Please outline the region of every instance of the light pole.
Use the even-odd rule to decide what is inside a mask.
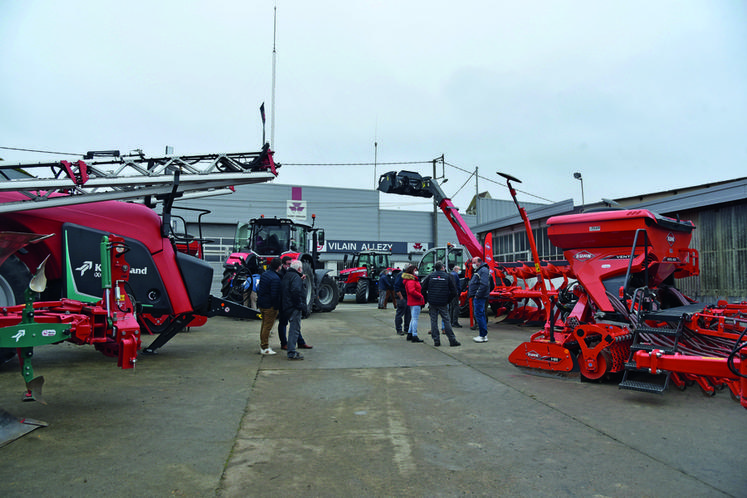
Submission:
[[[580,172],[574,172],[573,177],[581,182],[582,203],[582,208],[585,204],[584,195],[583,180],[582,176]]]

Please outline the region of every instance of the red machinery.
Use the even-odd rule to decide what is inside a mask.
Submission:
[[[345,294],[354,294],[356,303],[375,302],[378,298],[378,284],[381,273],[385,271],[394,271],[390,259],[390,251],[365,250],[353,254],[352,262],[347,266],[347,254],[343,257],[346,268],[340,271],[337,280],[339,292],[339,300],[343,302]]]
[[[130,274],[130,267],[124,257],[128,249],[123,238],[111,235],[103,237],[100,244],[101,258],[100,270],[103,299],[93,305],[68,299],[34,302],[33,296],[44,291],[46,286],[45,261],[32,279],[25,293],[25,304],[0,308],[0,348],[12,348],[16,350],[27,387],[26,399],[40,399],[43,381],[43,377],[34,377],[31,361],[34,346],[70,341],[76,344],[92,344],[106,355],[118,357],[118,366],[124,369],[133,368],[141,345],[140,331],[135,314],[135,308],[127,292],[127,284]],[[0,234],[3,247],[0,263],[18,249],[34,239],[39,240],[45,238],[32,235],[5,232]]]
[[[0,230],[17,232],[54,234],[46,240],[12,256],[0,267],[0,288],[10,290],[0,294],[0,306],[20,302],[32,268],[36,268],[48,255],[47,271],[51,284],[42,299],[55,300],[61,297],[87,302],[99,300],[100,283],[95,273],[96,248],[102,235],[114,233],[124,238],[129,250],[128,259],[132,269],[127,291],[134,299],[140,311],[137,315],[142,331],[159,335],[144,351],[152,354],[185,327],[203,325],[209,316],[255,317],[259,312],[210,295],[213,271],[208,263],[177,251],[171,228],[171,211],[175,200],[182,196],[229,191],[233,185],[263,182],[274,179],[277,174],[272,152],[266,143],[261,152],[146,158],[139,154],[120,156],[118,151],[88,154],[90,161],[7,165],[0,166],[0,172],[6,174],[51,169],[56,178],[36,178],[28,174],[0,183]],[[161,217],[150,207],[158,200],[164,204]],[[136,204],[113,199],[133,199],[142,198],[146,204]]]
[[[546,296],[558,294],[556,289],[542,290],[541,281],[548,282],[556,278],[563,278],[567,283],[567,269],[559,262],[552,264],[544,262],[538,266],[534,264],[530,267],[523,263],[496,263],[493,258],[492,234],[487,233],[483,245],[479,242],[459,213],[457,208],[445,194],[434,179],[430,177],[423,177],[416,172],[404,171],[399,172],[391,171],[380,176],[378,187],[381,192],[429,198],[433,197],[455,231],[460,244],[465,247],[472,257],[480,257],[489,267],[496,285],[488,301],[492,309],[498,314],[508,314],[508,318],[517,321],[543,321],[549,300]],[[470,277],[472,269],[470,265],[466,265],[466,275]],[[539,279],[534,283],[528,286],[527,279]],[[527,224],[526,215],[522,208],[519,208]],[[461,300],[466,300],[466,294]],[[522,281],[524,286],[519,285]]]
[[[577,283],[566,291],[566,309],[557,306],[544,328],[514,350],[508,358],[514,365],[555,372],[569,372],[577,369],[585,379],[600,379],[608,375],[623,372],[620,388],[660,393],[672,382],[683,388],[689,383],[698,383],[709,395],[726,386],[739,399],[744,389],[739,364],[747,318],[747,303],[729,305],[723,301],[712,307],[697,304],[674,287],[674,279],[698,274],[698,253],[688,247],[694,225],[690,222],[661,216],[644,209],[596,212],[553,217],[548,220],[548,235],[552,243],[563,249]],[[708,356],[722,367],[714,368],[702,356]]]

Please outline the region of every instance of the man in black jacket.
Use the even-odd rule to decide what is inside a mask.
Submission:
[[[301,320],[302,316],[307,314],[305,299],[305,286],[302,278],[303,272],[303,265],[301,261],[297,260],[293,260],[281,281],[281,288],[282,300],[281,313],[288,321],[287,354],[289,360],[302,360],[303,356],[296,350],[296,346],[301,330]]]
[[[282,350],[287,350],[287,342],[286,333],[288,321],[286,316],[279,312],[278,335]],[[289,269],[292,259],[290,256],[282,256],[282,265],[279,270],[278,273],[281,279]],[[297,341],[297,349],[313,349],[312,345],[306,343],[301,333]]]
[[[443,265],[440,261],[435,263],[434,270],[423,282],[422,289],[429,307],[429,313],[431,321],[431,335],[434,342],[434,346],[440,346],[440,339],[438,323],[439,315],[441,317],[445,332],[452,347],[460,345],[455,336],[451,326],[451,322],[448,310],[448,306],[453,297],[458,293],[453,279],[443,271]]]

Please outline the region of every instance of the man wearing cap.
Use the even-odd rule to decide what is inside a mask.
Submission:
[[[487,332],[486,303],[490,293],[490,271],[487,264],[484,263],[480,257],[474,257],[471,262],[473,270],[473,275],[469,282],[468,293],[469,297],[473,299],[474,318],[479,330],[479,335],[473,338],[474,342],[483,343],[488,341]]]

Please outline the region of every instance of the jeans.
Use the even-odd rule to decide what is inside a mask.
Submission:
[[[410,308],[411,317],[408,332],[410,334],[414,337],[417,337],[417,332],[418,320],[421,309],[421,306],[417,305],[408,307]]]
[[[411,321],[411,316],[410,309],[407,305],[406,298],[396,300],[395,328],[398,333],[409,330],[409,326]],[[402,325],[404,320],[404,330]]]
[[[474,317],[475,321],[479,329],[479,335],[483,337],[487,336],[487,328],[486,307],[487,299],[483,298],[481,299],[475,298],[473,299]]]

